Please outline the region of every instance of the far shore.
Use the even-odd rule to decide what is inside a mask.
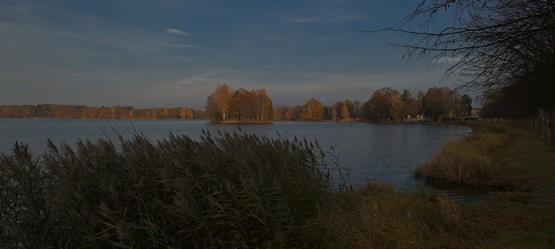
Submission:
[[[240,125],[238,124],[245,125],[260,125],[273,124],[274,121],[269,120],[265,121],[247,120],[240,120],[242,121],[237,120],[233,120],[221,121],[212,120],[207,123],[211,124],[230,125]]]
[[[315,121],[313,120],[277,120],[255,121],[251,120],[241,121],[236,120],[218,121],[206,119],[196,119],[162,118],[155,119],[143,118],[65,118],[43,117],[0,117],[0,119],[11,120],[23,119],[38,120],[76,120],[91,121],[95,120],[116,121],[189,121],[205,121],[209,124],[228,125],[263,125],[272,124],[278,122],[292,122],[315,123],[363,123],[381,125],[400,125],[398,124],[407,125],[416,124],[433,125],[456,124],[464,124],[465,119],[455,120],[433,121],[430,120],[398,121],[370,120],[362,120],[352,119],[348,121],[339,120],[335,121],[327,119]]]

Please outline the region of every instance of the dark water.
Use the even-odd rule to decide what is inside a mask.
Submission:
[[[420,191],[437,192],[437,187],[431,187],[414,178],[414,169],[422,163],[430,159],[442,144],[448,141],[459,139],[470,131],[468,127],[457,125],[382,125],[360,123],[343,124],[338,123],[277,122],[271,125],[246,125],[239,128],[244,132],[275,136],[279,133],[281,137],[289,138],[298,137],[317,140],[323,149],[331,154],[333,146],[340,163],[348,167],[350,172],[348,181],[354,185],[363,185],[369,182],[385,182],[391,184],[401,191],[416,192]],[[56,145],[65,142],[72,144],[81,139],[115,138],[117,132],[125,136],[131,136],[138,131],[153,139],[162,139],[170,133],[187,135],[198,138],[202,130],[214,131],[218,130],[237,131],[239,126],[228,126],[208,124],[204,121],[118,121],[90,120],[44,120],[22,119],[0,119],[0,152],[8,152],[16,140],[28,144],[33,152],[37,154],[44,150],[46,141],[49,137]],[[479,199],[486,193],[476,191],[450,188],[441,189],[454,199],[469,202]]]

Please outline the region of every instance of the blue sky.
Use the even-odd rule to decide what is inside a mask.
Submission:
[[[401,60],[404,50],[385,43],[403,39],[393,34],[366,34],[355,31],[383,28],[397,24],[412,8],[416,1],[406,0],[373,1],[367,0],[266,0],[219,1],[205,0],[0,0],[0,104],[21,104],[56,103],[98,105],[179,106],[203,107],[207,96],[217,84],[227,82],[234,88],[266,88],[277,105],[301,104],[310,97],[320,98],[327,104],[345,98],[366,100],[374,90],[387,86],[399,89],[422,90],[432,86],[450,86],[454,84],[448,80],[441,81],[444,65],[440,63],[433,69],[425,62],[408,62]]]

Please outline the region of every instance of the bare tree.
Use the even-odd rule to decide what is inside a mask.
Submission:
[[[499,91],[510,85],[523,83],[526,87],[539,89],[538,96],[526,96],[532,98],[541,98],[543,106],[552,107],[555,101],[555,26],[555,0],[421,0],[414,10],[407,16],[405,21],[395,27],[379,30],[402,33],[410,37],[406,43],[395,44],[407,48],[406,58],[410,59],[426,57],[434,63],[450,61],[451,65],[445,74],[458,74],[470,79],[463,85],[489,93]],[[435,21],[442,15],[454,15],[455,24],[445,25]]]

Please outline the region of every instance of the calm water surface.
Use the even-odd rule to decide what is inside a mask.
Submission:
[[[401,191],[439,191],[426,185],[414,178],[414,171],[417,166],[430,159],[442,144],[448,141],[459,139],[470,131],[469,127],[457,125],[383,125],[360,123],[347,124],[326,122],[318,123],[292,122],[278,122],[271,125],[262,125],[228,126],[208,124],[204,121],[183,121],[179,120],[161,121],[130,121],[80,120],[45,120],[23,119],[0,119],[0,152],[9,152],[16,140],[28,144],[36,155],[44,150],[46,140],[50,139],[57,144],[64,142],[72,144],[81,139],[115,138],[117,132],[125,136],[131,136],[138,131],[153,139],[166,138],[170,133],[187,135],[197,138],[203,130],[214,131],[221,130],[233,132],[240,129],[244,132],[275,136],[279,133],[281,137],[292,138],[297,137],[317,140],[323,149],[331,154],[333,148],[341,164],[349,168],[350,174],[348,181],[354,185],[363,185],[369,182],[388,182]],[[462,201],[472,201],[484,196],[484,192],[456,189],[441,189],[453,198]]]

